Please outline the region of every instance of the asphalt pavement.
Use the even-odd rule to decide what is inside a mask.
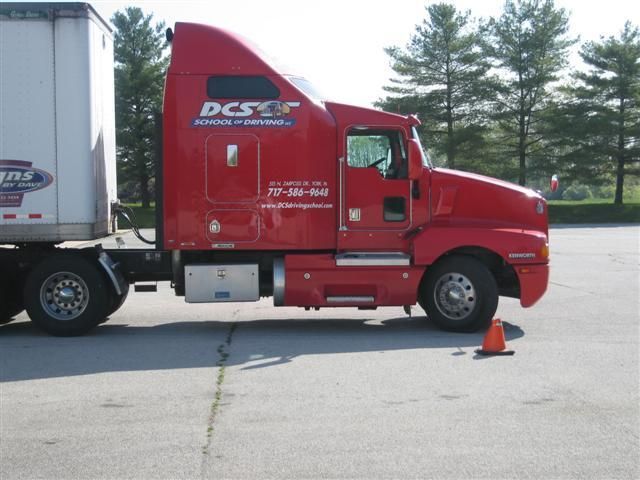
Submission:
[[[245,304],[187,305],[162,283],[158,293],[132,293],[124,307],[88,336],[76,338],[51,338],[33,328],[24,314],[0,329],[0,479],[30,478],[239,478],[449,478],[554,478],[640,478],[639,266],[640,226],[582,227],[553,228],[551,232],[552,274],[548,293],[535,307],[523,310],[515,299],[501,299],[497,314],[504,321],[508,346],[517,352],[513,357],[480,357],[473,352],[482,342],[482,334],[456,334],[438,331],[417,307],[410,319],[399,307],[375,310],[331,309],[309,312],[294,308],[273,308],[271,299]]]

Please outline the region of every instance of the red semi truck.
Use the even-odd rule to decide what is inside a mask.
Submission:
[[[1,248],[0,320],[6,320],[25,308],[34,323],[53,335],[77,335],[96,327],[124,303],[130,283],[167,281],[188,302],[245,302],[271,295],[276,306],[377,308],[420,304],[432,321],[446,330],[474,331],[488,325],[497,308],[499,295],[519,298],[522,307],[531,307],[546,292],[549,270],[547,202],[536,192],[513,184],[473,174],[433,167],[421,146],[417,118],[326,101],[305,79],[281,72],[254,46],[232,33],[207,25],[177,23],[166,35],[171,44],[171,61],[166,77],[162,118],[163,148],[157,175],[157,218],[155,247],[148,249],[59,248],[62,241],[99,238],[103,229],[94,228],[88,236],[65,234],[64,227],[47,236],[44,230],[29,230],[29,217],[18,231],[0,223],[0,243],[12,243],[12,248]],[[118,206],[109,205],[110,216],[114,216]]]

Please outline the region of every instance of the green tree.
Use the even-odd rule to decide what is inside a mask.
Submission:
[[[116,29],[114,39],[116,111],[116,127],[119,179],[121,184],[134,181],[139,192],[139,196],[144,207],[149,207],[151,198],[151,185],[154,180],[155,134],[154,113],[161,110],[164,73],[167,66],[167,60],[163,55],[165,44],[163,33],[165,25],[163,21],[152,26],[152,15],[145,16],[142,10],[136,7],[127,7],[121,12],[116,12],[111,20]]]
[[[580,54],[584,62],[589,68],[589,72],[574,72],[572,83],[563,90],[568,100],[559,109],[562,114],[555,126],[556,130],[564,132],[564,147],[567,151],[562,157],[569,173],[577,179],[591,183],[598,183],[615,177],[615,188],[614,203],[623,204],[625,174],[638,174],[640,159],[640,31],[628,21],[618,39],[612,36],[597,42],[588,42],[583,45]]]
[[[479,47],[479,33],[471,27],[470,12],[459,12],[453,5],[441,3],[427,6],[427,17],[418,25],[405,50],[395,47],[385,48],[386,53],[390,56],[392,68],[400,78],[391,80],[392,84],[384,88],[390,95],[375,105],[391,112],[418,113],[434,153],[446,156],[446,165],[451,168],[465,164],[464,160],[473,158],[483,140],[483,125],[480,107],[484,104],[488,91],[485,79],[489,67]]]
[[[500,134],[498,138],[506,162],[515,159],[517,163],[518,180],[521,185],[526,185],[529,160],[544,160],[545,116],[551,111],[553,91],[548,87],[555,81],[566,65],[568,48],[575,42],[567,37],[568,17],[564,9],[556,9],[552,0],[507,0],[501,17],[490,19],[487,25],[487,39],[484,50],[492,60],[501,80],[497,92],[493,118]]]

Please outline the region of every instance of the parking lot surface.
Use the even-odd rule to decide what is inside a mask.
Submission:
[[[411,319],[399,307],[370,311],[331,308],[312,313],[293,308],[273,308],[271,298],[255,304],[187,305],[163,284],[157,293],[132,293],[124,307],[88,336],[76,338],[50,338],[33,328],[24,314],[0,329],[0,478],[353,478],[640,478],[639,312],[639,228],[634,226],[552,228],[551,232],[552,275],[548,293],[539,304],[525,311],[516,300],[501,298],[497,315],[504,321],[508,346],[517,352],[513,357],[479,357],[474,353],[484,335],[439,332],[416,306]]]

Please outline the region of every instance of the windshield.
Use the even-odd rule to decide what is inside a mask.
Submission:
[[[412,133],[412,137],[417,140],[420,146],[420,149],[422,153],[422,161],[423,165],[429,168],[433,167],[429,157],[427,153],[422,145],[419,135],[416,128],[413,126],[411,127]]]
[[[288,77],[289,82],[290,81],[297,87],[314,100],[319,101],[323,101],[327,99],[312,83],[302,77]]]

